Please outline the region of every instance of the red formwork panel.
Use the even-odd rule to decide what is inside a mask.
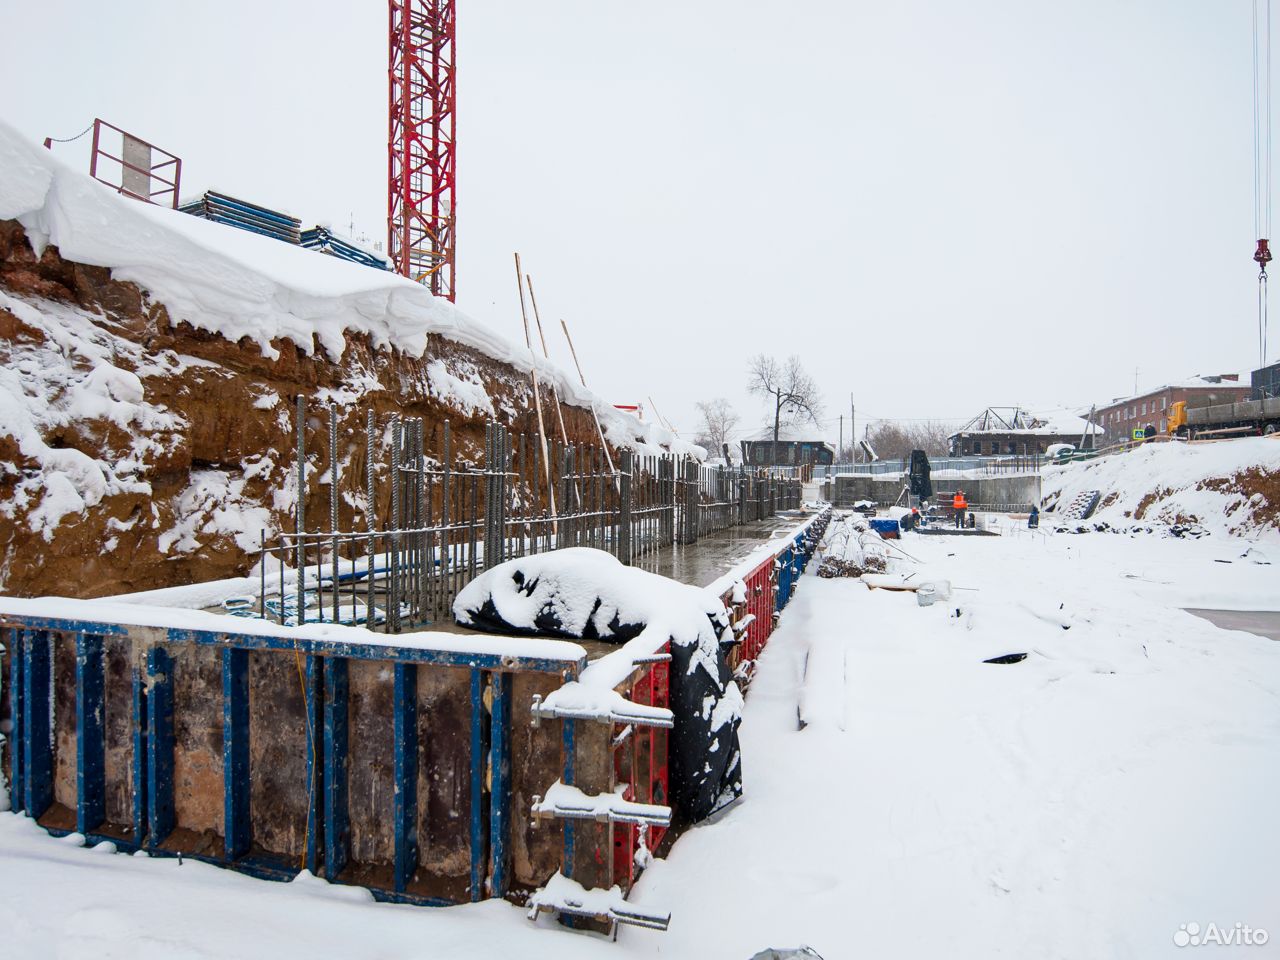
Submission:
[[[737,625],[747,624],[739,629],[739,641],[733,663],[736,672],[749,671],[763,650],[773,630],[774,620],[777,560],[772,556],[763,561],[742,579],[746,597],[740,603],[734,603],[734,590],[730,589],[723,595],[722,600],[730,612],[732,622]]]
[[[615,731],[614,768],[616,782],[624,787],[623,796],[626,800],[669,806],[668,729],[654,727],[618,727]],[[665,828],[617,823],[613,829],[613,882],[627,892],[639,873],[636,857],[643,830],[645,848],[653,852],[661,842],[666,832]],[[632,703],[670,708],[670,661],[663,660],[647,664],[624,693]],[[658,652],[670,654],[669,642]]]

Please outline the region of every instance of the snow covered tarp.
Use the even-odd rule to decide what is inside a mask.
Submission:
[[[493,632],[597,640],[624,644],[621,648],[589,664],[578,680],[568,683],[545,701],[545,708],[607,717],[623,709],[637,710],[615,690],[634,671],[637,658],[651,657],[670,640],[672,733],[669,753],[672,802],[689,819],[698,821],[742,794],[738,730],[743,700],[727,660],[733,637],[728,614],[716,594],[624,565],[609,553],[589,548],[572,548],[507,561],[478,576],[460,592],[452,608],[459,624]]]

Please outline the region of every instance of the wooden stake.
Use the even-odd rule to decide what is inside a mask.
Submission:
[[[607,458],[610,472],[615,474],[615,479],[620,485],[609,450],[607,442],[604,437],[602,428],[593,399],[592,404],[592,412],[600,439]],[[572,354],[582,385],[586,389],[585,379],[566,323],[562,318],[561,325]]]
[[[665,418],[660,413],[651,397],[647,397],[651,407],[660,424],[670,431],[673,435],[678,436],[677,432]]]
[[[531,378],[533,387],[539,434],[539,438],[547,487],[553,534],[558,534],[558,520],[555,499],[555,493],[551,476],[551,467],[540,395],[540,390],[536,367],[536,356],[533,352],[525,302],[520,257],[517,251],[515,255],[515,262],[521,310],[527,346],[530,352],[531,362]]]
[[[576,350],[568,330],[566,322],[562,319],[561,322],[562,328],[569,346],[582,384],[585,389],[586,385],[584,375],[576,354]]]
[[[527,284],[539,335],[545,358],[549,360],[549,355],[540,318],[540,313],[537,305],[531,278],[527,273],[525,279]],[[561,403],[558,396],[558,388],[552,383],[552,391],[563,443],[568,444],[567,432],[563,416]]]

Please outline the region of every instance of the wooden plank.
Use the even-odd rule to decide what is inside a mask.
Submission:
[[[329,657],[323,661],[323,767],[324,865],[326,878],[333,882],[347,865],[350,849],[350,831],[347,790],[349,672],[347,659]]]
[[[229,648],[223,651],[222,666],[223,692],[224,849],[227,860],[234,860],[248,853],[252,844],[252,823],[250,814],[249,691],[248,651]]]
[[[146,752],[146,778],[148,847],[159,847],[175,827],[173,762],[174,754],[174,710],[172,677],[173,661],[167,650],[159,646],[153,646],[147,651],[146,666],[147,693]]]
[[[75,673],[77,820],[77,831],[86,835],[100,826],[105,818],[105,744],[103,686],[104,682],[103,637],[91,634],[77,634]]]
[[[397,894],[404,892],[418,865],[417,818],[418,738],[417,711],[417,666],[412,664],[397,663],[394,668],[394,717],[393,724],[394,746],[394,883]]]
[[[23,646],[22,736],[24,799],[24,808],[30,817],[37,820],[51,805],[53,793],[52,770],[52,733],[50,721],[51,657],[50,633],[41,630],[27,634]]]

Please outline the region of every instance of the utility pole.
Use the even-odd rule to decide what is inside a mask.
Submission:
[[[856,435],[856,409],[854,406],[853,393],[850,394],[851,412],[851,438],[854,438],[853,449],[854,464],[857,462]]]
[[[838,462],[843,453],[843,415],[840,415],[839,440],[837,450],[837,462]]]

